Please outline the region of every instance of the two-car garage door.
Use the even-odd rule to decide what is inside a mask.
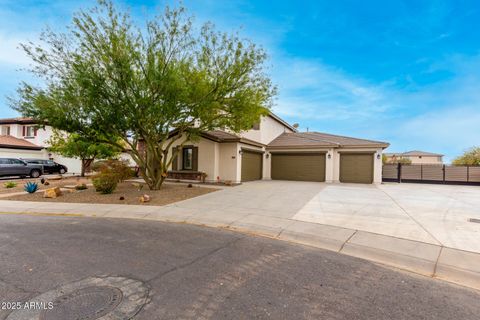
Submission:
[[[272,153],[271,166],[271,178],[277,180],[315,181],[319,181],[320,182],[325,181],[325,153]]]
[[[275,180],[317,181],[321,182],[325,181],[326,161],[325,153],[272,153],[271,166],[271,178]],[[339,178],[340,182],[351,183],[373,183],[373,154],[365,153],[340,153],[340,159]]]

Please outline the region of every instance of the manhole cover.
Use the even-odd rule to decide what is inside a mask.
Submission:
[[[89,287],[83,288],[57,298],[53,303],[53,308],[49,310],[45,310],[41,313],[40,318],[42,320],[62,320],[66,319],[79,320],[86,320],[97,319],[107,314],[116,308],[122,300],[122,291],[117,288],[109,286],[99,286],[95,287]]]
[[[480,219],[472,218],[471,219],[470,217],[469,222],[477,223],[480,223]]]
[[[22,308],[12,311],[6,320],[91,320],[95,319],[124,320],[133,318],[148,301],[148,288],[143,282],[133,279],[122,277],[104,276],[106,277],[91,277],[75,282],[66,284],[62,286],[39,295],[26,302],[22,303]]]

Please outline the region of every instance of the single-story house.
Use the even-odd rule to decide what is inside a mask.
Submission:
[[[392,163],[403,159],[410,160],[412,164],[439,164],[439,165],[443,164],[443,155],[441,154],[422,151],[415,150],[401,153],[384,153],[387,159],[387,163]]]
[[[382,183],[382,151],[390,145],[384,142],[361,139],[316,132],[301,132],[271,112],[249,130],[238,134],[219,130],[204,132],[198,142],[187,142],[181,147],[182,139],[178,139],[171,148],[181,148],[170,169],[169,177],[179,179],[192,179],[201,175],[206,175],[205,180],[213,182],[227,181],[234,183],[265,179],[329,182],[366,183]]]

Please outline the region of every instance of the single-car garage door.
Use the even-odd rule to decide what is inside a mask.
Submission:
[[[313,181],[317,181],[321,182],[325,181],[325,154],[321,153],[272,153],[271,166],[271,178],[277,180]]]
[[[262,153],[247,151],[242,149],[242,157],[241,180],[244,181],[249,181],[258,180],[262,179]]]
[[[356,154],[340,153],[340,182],[353,183],[373,183],[373,154]]]

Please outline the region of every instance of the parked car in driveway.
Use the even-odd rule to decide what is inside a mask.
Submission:
[[[55,173],[63,174],[67,172],[68,168],[67,167],[52,160],[38,159],[21,159],[30,164],[38,164],[43,165],[43,169],[44,173],[54,174]]]
[[[29,176],[33,178],[37,178],[43,174],[43,165],[32,163],[27,163],[27,162],[17,158],[0,158],[0,176],[19,176],[23,177],[25,176]]]

